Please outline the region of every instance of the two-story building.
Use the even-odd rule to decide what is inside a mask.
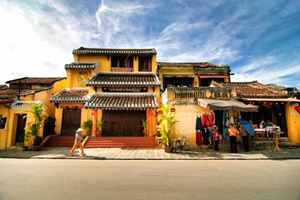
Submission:
[[[24,129],[27,124],[33,122],[31,108],[34,103],[41,102],[43,103],[47,110],[47,113],[49,117],[45,125],[46,129],[40,129],[39,136],[46,135],[53,131],[54,126],[50,124],[50,118],[54,119],[54,105],[50,103],[50,96],[55,93],[59,91],[64,87],[66,83],[66,79],[63,77],[25,77],[7,81],[8,86],[3,84],[0,88],[0,149],[4,149],[9,148],[18,144],[22,144],[24,141]]]
[[[74,62],[64,66],[67,73],[67,87],[51,97],[51,102],[55,103],[56,131],[57,134],[73,135],[78,127],[86,120],[92,119],[94,125],[92,135],[96,136],[96,127],[97,121],[102,120],[104,123],[102,136],[144,136],[142,124],[143,119],[147,122],[147,135],[151,136],[156,133],[156,110],[160,101],[160,82],[156,72],[156,49],[117,49],[95,48],[82,48],[73,50]]]
[[[181,62],[157,62],[158,68],[158,72],[161,83],[161,89],[164,90],[168,87],[197,87],[202,86],[200,87],[210,86],[212,81],[221,82],[230,82],[230,67],[226,65],[218,65],[207,62],[195,62],[191,63]]]

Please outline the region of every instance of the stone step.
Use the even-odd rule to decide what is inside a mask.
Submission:
[[[126,147],[147,148],[153,148],[157,146],[155,138],[151,137],[90,137],[85,144],[85,148],[103,148],[112,147],[121,148]],[[49,138],[44,145],[44,146],[53,147],[71,147],[74,143],[74,137],[72,136],[55,136],[50,138]]]

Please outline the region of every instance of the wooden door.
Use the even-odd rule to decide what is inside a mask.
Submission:
[[[62,121],[62,125],[61,134],[66,135],[74,135],[77,129],[80,127],[81,123],[81,109],[77,108],[64,108],[63,110]]]
[[[103,117],[104,123],[103,132],[103,136],[143,136],[142,118],[143,119],[147,118],[146,117],[146,111],[103,111]]]

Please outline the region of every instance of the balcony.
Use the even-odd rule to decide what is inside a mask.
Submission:
[[[114,72],[133,72],[133,68],[129,67],[111,67],[111,71]]]

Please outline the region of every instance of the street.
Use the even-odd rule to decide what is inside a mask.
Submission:
[[[54,159],[50,160],[44,159],[0,159],[1,178],[0,179],[0,200],[55,199],[120,199],[183,199],[187,200],[192,199],[233,199],[242,200],[247,199],[300,200],[300,160],[189,160],[143,160],[62,160]]]

